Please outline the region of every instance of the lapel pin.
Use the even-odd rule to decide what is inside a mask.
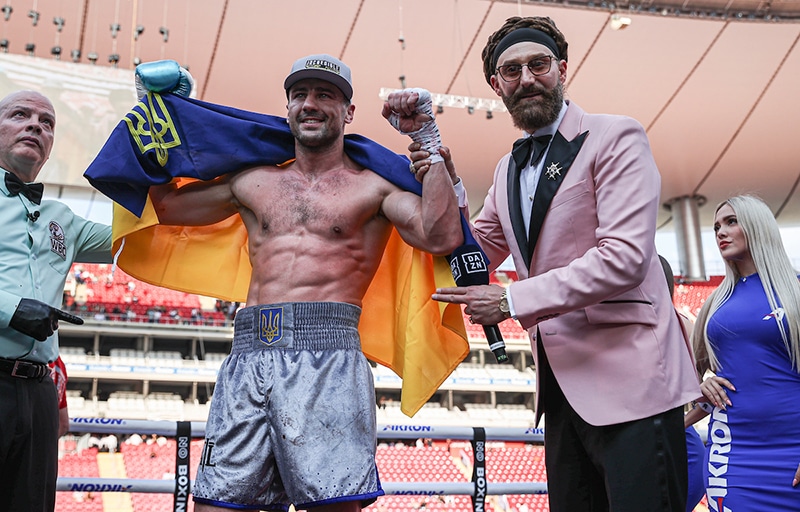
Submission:
[[[562,168],[560,167],[560,163],[554,162],[547,167],[546,172],[546,177],[551,180],[555,180],[561,176],[561,172]]]

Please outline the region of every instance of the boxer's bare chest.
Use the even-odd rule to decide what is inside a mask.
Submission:
[[[288,235],[306,232],[328,237],[356,236],[370,220],[379,215],[381,202],[385,194],[379,178],[370,171],[357,171],[350,169],[332,170],[317,174],[305,174],[295,171],[279,169],[271,172],[255,173],[244,177],[236,183],[235,192],[238,199],[253,215],[252,221],[260,234],[266,237]]]

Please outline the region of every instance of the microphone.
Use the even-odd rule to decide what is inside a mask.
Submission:
[[[459,247],[447,257],[451,267],[451,271],[457,286],[489,285],[489,272],[482,251],[473,244],[466,244]],[[498,363],[506,363],[511,362],[505,350],[505,344],[500,330],[497,325],[482,325],[491,350],[495,356]]]
[[[37,221],[40,216],[40,212],[39,211],[35,211],[32,213],[28,212],[27,215],[27,217],[30,221],[35,222]]]

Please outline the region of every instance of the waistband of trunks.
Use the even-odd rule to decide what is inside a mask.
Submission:
[[[238,310],[234,322],[234,334],[232,353],[237,353],[270,348],[288,348],[300,350],[349,349],[361,349],[358,330],[361,308],[351,304],[336,302],[289,302],[251,306]]]

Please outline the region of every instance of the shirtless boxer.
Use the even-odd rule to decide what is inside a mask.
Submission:
[[[361,348],[357,330],[362,299],[376,271],[393,225],[408,244],[440,256],[451,252],[464,241],[451,178],[443,164],[434,165],[423,178],[422,196],[404,191],[368,169],[358,167],[343,151],[344,126],[353,121],[352,86],[349,67],[329,55],[314,55],[297,60],[285,82],[289,126],[295,138],[296,160],[280,167],[256,167],[178,188],[170,184],[151,188],[151,197],[161,224],[208,225],[238,214],[247,228],[252,272],[246,306],[236,316],[232,351],[220,369],[206,430],[206,442],[193,492],[197,512],[231,509],[286,511],[291,503],[298,509],[313,508],[318,511],[357,511],[383,494],[375,466],[376,432],[375,401],[372,372]]]

